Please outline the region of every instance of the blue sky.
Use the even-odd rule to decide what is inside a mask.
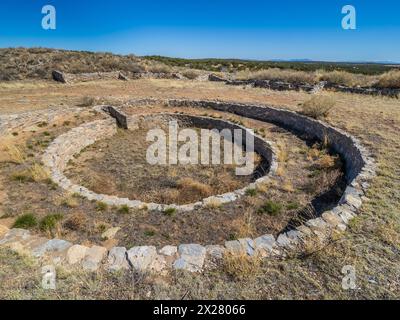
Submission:
[[[382,0],[378,1],[362,0],[303,0],[249,0],[245,1],[209,0],[187,1],[177,0],[151,0],[147,1],[125,0],[102,1],[88,0],[84,1],[68,0],[1,0],[0,5],[0,47],[36,46],[95,51],[108,51],[125,54],[150,55],[156,54],[179,57],[202,58],[210,57],[264,59],[289,59],[306,58],[316,60],[355,61],[393,61],[400,62],[400,0]],[[57,30],[44,30],[41,26],[41,7],[47,4],[55,5],[57,12]],[[353,5],[357,12],[357,30],[342,30],[341,25],[341,8],[347,4]]]

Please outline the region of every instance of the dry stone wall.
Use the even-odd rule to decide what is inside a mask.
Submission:
[[[268,161],[270,170],[267,176],[263,176],[244,188],[223,194],[209,197],[195,203],[182,205],[172,204],[166,204],[146,203],[138,200],[118,197],[110,195],[98,194],[82,186],[73,184],[63,173],[69,161],[83,149],[100,139],[112,136],[116,133],[116,126],[115,121],[111,118],[104,120],[99,120],[79,126],[60,136],[52,142],[46,151],[42,159],[44,165],[48,167],[50,171],[52,180],[64,189],[69,192],[78,194],[90,200],[100,201],[112,206],[126,206],[130,208],[139,209],[157,210],[161,212],[171,208],[183,212],[191,211],[202,206],[207,206],[210,202],[222,204],[237,200],[240,196],[244,195],[247,189],[254,188],[257,183],[265,183],[269,178],[269,174],[274,174],[277,168],[276,155],[272,148],[271,143],[266,141],[260,137],[255,135],[246,128],[230,122],[207,117],[199,117],[184,115],[169,114],[140,116],[128,117],[116,108],[109,106],[101,108],[115,118],[118,125],[126,129],[131,128],[137,128],[138,124],[149,121],[153,118],[158,117],[169,117],[180,121],[189,122],[195,126],[200,126],[205,127],[210,125],[214,128],[219,129],[239,129],[246,132],[254,136],[255,146],[255,151],[262,155]],[[245,138],[244,133],[241,137]]]
[[[353,137],[320,121],[313,120],[293,112],[268,106],[209,101],[165,100],[143,99],[128,102],[135,105],[146,105],[163,103],[168,106],[184,106],[215,109],[273,123],[320,140],[327,138],[332,149],[346,161],[346,176],[348,185],[339,203],[331,210],[324,212],[320,217],[310,220],[295,229],[282,233],[277,238],[269,234],[260,236],[254,239],[246,238],[226,242],[222,245],[182,244],[178,246],[169,245],[162,248],[151,246],[139,246],[128,249],[121,247],[115,247],[109,250],[98,246],[88,247],[58,239],[46,239],[22,229],[9,229],[4,226],[0,228],[0,246],[7,247],[15,251],[32,255],[46,263],[60,264],[82,268],[89,271],[94,271],[103,268],[111,271],[131,269],[141,272],[154,272],[158,274],[173,269],[180,269],[192,272],[200,272],[206,268],[214,268],[219,266],[224,256],[229,253],[255,255],[265,258],[284,257],[288,252],[302,250],[303,244],[311,238],[323,242],[329,239],[333,232],[343,232],[352,218],[356,216],[363,201],[371,179],[375,176],[375,164],[368,151]],[[108,119],[84,125],[65,135],[59,137],[44,156],[46,163],[52,167],[56,181],[74,190],[63,178],[60,174],[65,166],[65,158],[71,157],[77,148],[71,145],[69,138],[86,140],[79,143],[79,148],[83,148],[97,139],[115,134],[115,120]],[[0,117],[0,135],[10,131],[13,121],[18,125],[18,119]],[[87,190],[89,198],[97,199]],[[62,150],[61,145],[67,146],[66,150]],[[127,127],[130,122],[125,118]],[[105,111],[110,111],[108,106]]]

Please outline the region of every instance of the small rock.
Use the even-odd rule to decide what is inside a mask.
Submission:
[[[89,248],[81,245],[73,245],[67,250],[66,257],[67,263],[71,265],[78,263],[80,263],[84,258],[88,249]]]
[[[225,242],[225,246],[228,251],[233,254],[239,254],[244,252],[244,249],[241,244],[238,240],[233,240],[231,241],[227,241]]]
[[[92,247],[87,249],[86,254],[82,262],[82,265],[84,269],[91,271],[96,271],[99,267],[107,252],[107,248],[98,246],[94,246]]]
[[[72,246],[72,243],[68,242],[68,241],[56,239],[52,239],[37,247],[32,250],[32,255],[36,257],[42,257],[44,254],[54,252],[61,252],[68,249],[68,248]]]
[[[328,226],[328,224],[321,218],[314,218],[316,219],[311,219],[306,222],[306,225],[311,229],[314,231],[316,230],[321,231],[325,230]]]
[[[261,254],[261,256],[267,256],[273,253],[276,253],[276,242],[274,236],[270,234],[268,234],[257,238],[254,240],[255,244],[255,248],[257,253]]]
[[[283,233],[279,235],[276,241],[279,246],[283,247],[287,247],[291,246],[291,239],[287,237],[288,236],[284,233]]]
[[[15,228],[14,229],[10,229],[4,236],[2,240],[0,240],[0,245],[3,245],[8,243],[17,241],[24,240],[28,239],[30,236],[31,238],[30,233],[28,230]]]
[[[113,239],[118,231],[122,228],[118,227],[114,227],[112,228],[111,228],[107,230],[101,235],[102,239],[109,240],[109,239]]]
[[[160,248],[160,254],[167,256],[174,256],[176,255],[178,250],[176,246],[166,245],[168,246],[164,246],[161,250]]]
[[[53,80],[57,81],[58,82],[65,83],[67,82],[63,73],[59,71],[55,70],[52,73]]]
[[[174,269],[181,269],[186,270],[192,272],[199,272],[202,270],[204,262],[206,255],[206,248],[198,244],[184,244],[179,246],[179,250],[180,258],[175,261],[173,265]]]
[[[107,269],[111,271],[114,271],[125,270],[129,269],[129,266],[126,255],[127,250],[123,247],[113,247],[109,252],[108,256]]]
[[[120,72],[119,71],[118,78],[118,79],[124,81],[128,81],[128,79],[125,75]]]
[[[357,195],[350,194],[346,194],[344,197],[344,200],[342,202],[346,203],[352,206],[357,209],[359,209],[361,207],[362,203],[361,198]]]
[[[157,256],[157,252],[155,247],[153,246],[137,246],[139,247],[134,247],[127,251],[127,257],[134,270],[136,270],[142,272],[147,270],[151,267],[150,266],[156,257]]]
[[[327,211],[322,214],[322,218],[329,224],[334,227],[341,223],[342,222],[339,216],[334,213],[331,211]]]
[[[242,239],[238,239],[239,242],[242,247],[247,254],[251,256],[252,255],[254,254],[254,249],[255,245],[253,240],[249,238],[246,238]]]
[[[210,81],[223,82],[227,80],[223,78],[214,74],[209,74],[208,79]]]

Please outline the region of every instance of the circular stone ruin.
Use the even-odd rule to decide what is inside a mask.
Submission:
[[[211,202],[222,204],[234,201],[245,194],[246,190],[251,189],[258,183],[264,183],[269,179],[269,175],[275,173],[277,166],[276,155],[271,143],[256,135],[250,130],[244,127],[228,121],[206,117],[177,114],[163,114],[136,116],[127,117],[112,107],[106,107],[107,111],[118,119],[125,118],[117,123],[111,119],[94,121],[75,128],[55,139],[43,157],[43,162],[50,170],[53,181],[67,191],[77,194],[90,200],[98,201],[113,206],[126,206],[130,208],[163,211],[172,208],[178,211],[190,211],[207,205]],[[180,127],[192,127],[205,129],[230,130],[240,130],[242,137],[241,146],[246,144],[246,136],[251,136],[254,140],[254,150],[261,158],[261,163],[257,172],[253,172],[253,176],[262,175],[245,187],[218,195],[208,197],[194,203],[179,205],[173,203],[169,204],[148,203],[135,199],[121,198],[114,195],[98,194],[83,186],[77,185],[65,176],[64,172],[69,162],[84,149],[99,140],[111,137],[117,133],[117,124],[134,133],[137,130],[147,130],[152,127],[156,128],[170,121],[176,121]]]
[[[47,240],[30,234],[27,230],[13,229],[4,234],[0,241],[0,245],[5,245],[19,241],[27,245],[35,256],[40,257],[50,253],[64,253],[60,261],[66,261],[70,264],[80,263],[85,269],[96,270],[106,258],[107,269],[114,270],[132,268],[138,271],[152,270],[158,271],[170,268],[192,271],[200,271],[210,266],[228,252],[237,253],[257,254],[263,257],[282,256],[289,250],[301,250],[303,242],[310,238],[326,241],[334,230],[344,231],[350,220],[355,217],[371,180],[375,174],[375,164],[368,151],[352,136],[323,122],[314,120],[294,112],[264,105],[256,105],[209,101],[169,100],[142,99],[128,102],[134,107],[141,105],[163,104],[168,107],[185,107],[209,109],[235,114],[244,117],[272,123],[299,135],[303,134],[318,141],[328,141],[332,151],[340,156],[345,165],[345,177],[347,186],[339,202],[331,209],[295,228],[281,233],[276,237],[270,234],[261,235],[253,240],[249,238],[227,241],[223,245],[182,244],[178,246],[167,245],[162,248],[151,246],[140,246],[131,248],[115,247],[108,250],[104,247],[94,246],[89,248],[56,239]],[[142,209],[146,205],[148,209],[163,210],[171,205],[145,204],[138,200],[122,199],[115,196],[97,194],[81,186],[73,184],[63,173],[69,160],[81,150],[101,139],[111,137],[117,133],[117,126],[127,129],[138,122],[138,118],[129,117],[115,107],[109,106],[99,106],[95,110],[107,113],[110,117],[81,125],[58,137],[50,145],[43,156],[43,163],[51,169],[51,179],[68,192],[81,194],[90,200],[108,202],[114,205],[127,205]],[[277,164],[273,145],[255,135],[257,152],[267,160],[270,166],[268,174],[273,174]],[[213,123],[215,127],[227,125],[244,130],[248,129],[226,121],[212,118],[166,114],[197,125]],[[13,123],[19,126],[21,122],[14,117],[1,116],[0,133],[4,134],[13,129]],[[222,195],[214,196],[223,201],[235,201],[246,189],[241,189]],[[199,203],[175,207],[183,211],[191,210],[197,205],[203,205],[208,199],[204,199]],[[267,175],[259,179],[268,179]]]

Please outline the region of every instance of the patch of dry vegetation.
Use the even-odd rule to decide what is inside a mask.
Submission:
[[[332,96],[322,95],[313,95],[309,100],[305,101],[302,105],[302,112],[305,116],[306,115],[315,119],[323,119],[327,117],[335,105],[335,101]]]
[[[372,86],[384,88],[400,88],[400,70],[392,70],[379,75],[366,75],[339,70],[329,71],[321,70],[313,71],[299,71],[288,69],[271,68],[254,71],[244,70],[236,73],[236,79],[241,80],[278,80],[288,82],[297,82],[302,83],[315,84],[321,81],[326,81],[331,84],[352,87],[362,86],[363,87],[368,87]]]

